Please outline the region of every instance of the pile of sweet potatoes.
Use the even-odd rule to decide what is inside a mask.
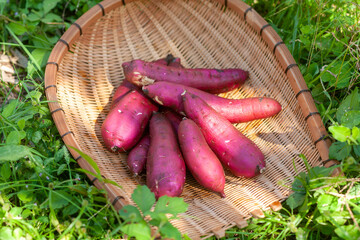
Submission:
[[[136,176],[146,171],[146,183],[157,198],[164,195],[173,196],[181,195],[185,182],[187,168],[202,186],[225,197],[224,188],[225,184],[224,167],[228,168],[235,176],[250,178],[256,176],[265,170],[265,161],[264,156],[258,146],[234,127],[232,123],[246,122],[273,116],[281,110],[281,105],[273,98],[259,97],[240,99],[228,99],[220,97],[215,94],[232,90],[241,86],[248,79],[248,72],[241,69],[189,69],[182,66],[179,59],[169,55],[167,57],[151,62],[146,62],[142,60],[135,60],[121,64],[126,78],[113,95],[111,109],[104,122],[101,129],[104,144],[111,152],[128,152],[127,164],[131,173]]]

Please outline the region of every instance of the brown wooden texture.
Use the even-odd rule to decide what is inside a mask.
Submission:
[[[189,205],[189,210],[178,219],[171,222],[182,232],[194,239],[212,236],[223,237],[226,229],[233,226],[243,227],[247,226],[246,219],[253,217],[264,217],[264,210],[281,210],[281,202],[290,194],[290,190],[284,184],[290,185],[298,171],[305,171],[305,166],[298,154],[304,154],[312,166],[321,165],[323,160],[328,160],[328,150],[330,143],[326,137],[327,133],[303,78],[295,61],[277,33],[256,11],[240,0],[204,0],[174,1],[166,0],[156,1],[106,0],[95,6],[82,16],[71,26],[54,47],[46,67],[45,78],[46,93],[55,123],[66,144],[77,148],[89,155],[97,162],[103,176],[118,183],[122,188],[100,182],[91,175],[88,175],[96,187],[106,189],[109,199],[118,210],[127,203],[132,203],[131,194],[138,184],[144,184],[144,176],[135,179],[129,172],[126,165],[126,154],[115,154],[108,151],[102,143],[100,128],[109,110],[112,95],[124,78],[120,63],[138,58],[150,61],[163,57],[170,53],[180,58],[184,67],[221,68],[242,68],[250,72],[249,80],[241,88],[220,95],[229,98],[239,98],[265,96],[276,98],[282,105],[283,109],[276,117],[234,125],[243,133],[257,144],[266,156],[267,168],[264,173],[254,179],[244,179],[233,176],[230,172],[226,171],[225,199],[204,189],[191,176],[187,176],[186,185],[182,196]],[[69,150],[82,168],[95,173],[94,169],[73,150]],[[326,166],[334,165],[335,161],[326,161]]]

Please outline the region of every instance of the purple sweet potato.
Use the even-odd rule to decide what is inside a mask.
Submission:
[[[210,148],[207,143],[201,131],[194,121],[190,119],[184,119],[180,124],[178,130],[178,137],[181,150],[183,154],[187,169],[189,169],[194,177],[201,185],[210,190],[220,193],[221,197],[225,197],[224,191],[225,181],[225,177],[223,167],[221,163],[215,154]]]
[[[124,62],[122,65],[126,79],[138,86],[142,86],[154,83],[156,81],[165,81],[177,83],[203,90],[208,92],[215,93],[227,92],[238,87],[244,83],[248,76],[248,72],[241,69],[207,69],[201,68],[193,69],[181,68],[169,66],[165,66],[141,60],[134,60],[130,62]]]
[[[170,110],[163,110],[163,114],[170,120],[171,124],[173,127],[176,133],[178,132],[179,125],[182,120],[182,116],[181,116],[178,114]]]
[[[141,90],[139,87],[125,80],[121,83],[121,84],[116,90],[112,98],[111,109],[118,103],[120,99],[128,93],[133,90],[136,90],[140,92]]]
[[[111,108],[116,105],[116,104],[121,98],[122,97],[132,90],[136,90],[140,92],[141,92],[141,89],[137,86],[125,80],[121,83],[121,84],[116,90],[112,98]],[[175,58],[172,54],[168,54],[167,57],[163,58],[153,61],[153,63],[156,63],[162,65],[171,66],[180,68],[184,68],[181,64],[180,58]]]
[[[224,166],[228,167],[229,169],[234,175],[248,178],[256,176],[265,170],[265,163],[263,154],[256,144],[246,137],[238,130],[225,118],[219,114],[199,97],[190,93],[185,93],[183,97],[185,112],[188,118],[192,119],[200,128],[206,140],[210,147],[218,157]]]
[[[181,62],[180,58],[177,58],[172,55],[173,54],[169,54],[164,58],[163,58],[153,61],[153,63],[156,63],[162,65],[171,66],[181,68],[183,68],[182,64],[181,66]]]
[[[149,188],[155,194],[156,198],[166,195],[172,197],[178,196],[182,193],[185,182],[186,174],[186,170],[184,161],[178,145],[177,138],[169,120],[161,113],[155,113],[151,116],[149,131],[150,129],[150,145],[148,153],[146,168],[147,177],[146,181]]]
[[[241,99],[228,99],[193,88],[179,84],[167,82],[155,82],[154,84],[143,86],[143,92],[159,104],[171,108],[180,113],[184,111],[184,107],[181,94],[182,94],[186,91],[196,95],[205,101],[209,105],[228,120],[233,123],[246,122],[259,119],[267,118],[276,115],[281,109],[281,105],[274,99],[266,97],[257,97]]]
[[[142,138],[137,144],[129,153],[127,160],[127,165],[131,173],[135,176],[139,175],[145,168],[146,165],[147,155],[150,143],[150,136],[147,134],[142,137]]]
[[[134,146],[140,139],[149,120],[153,111],[157,111],[158,107],[155,105],[138,91],[133,90],[127,94],[119,100],[119,101],[110,111],[102,125],[101,130],[102,137],[105,145],[111,152],[125,152]]]

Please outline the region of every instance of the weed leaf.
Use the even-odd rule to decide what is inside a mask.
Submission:
[[[0,229],[0,233],[1,239],[11,240],[15,240],[15,239],[12,235],[12,229],[9,227],[3,227]]]
[[[50,222],[55,228],[59,226],[59,220],[57,219],[55,211],[52,209],[50,209],[50,215],[49,213]]]
[[[345,113],[341,118],[341,122],[343,126],[350,128],[352,128],[360,124],[360,111],[358,110],[353,110]]]
[[[53,124],[53,122],[51,120],[47,119],[43,119],[40,123],[39,127],[42,129],[43,128],[48,128],[52,126]]]
[[[64,148],[59,149],[55,154],[54,157],[55,162],[59,162],[63,159],[64,155]]]
[[[338,108],[337,112],[336,113],[336,117],[338,122],[341,123],[342,118],[345,114],[347,112],[354,110],[360,110],[360,96],[358,92],[358,88],[355,88],[350,95],[347,96],[342,102]]]
[[[332,85],[337,87],[339,89],[345,88],[345,87],[349,86],[349,82],[351,77],[351,67],[349,62],[345,62],[337,61],[334,65],[330,66],[323,75],[322,78],[324,82],[328,82]]]
[[[53,13],[48,13],[45,17],[40,20],[45,23],[60,22],[62,21],[62,18],[60,16]]]
[[[20,119],[17,123],[18,126],[20,130],[23,130],[25,127],[25,123],[26,123],[25,119]]]
[[[330,217],[331,222],[335,225],[344,225],[346,222],[350,217],[349,213],[346,211],[341,211],[337,212],[332,212],[331,215],[331,219]]]
[[[352,147],[345,142],[335,142],[330,146],[329,151],[329,156],[331,159],[335,159],[340,161],[346,158],[350,154]]]
[[[130,223],[135,223],[139,222],[143,219],[140,212],[139,211],[135,206],[130,205],[126,205],[121,209],[119,210],[119,214],[122,219],[127,223],[132,222]]]
[[[25,203],[29,202],[33,200],[33,192],[29,191],[19,191],[17,195],[20,200]]]
[[[151,208],[155,202],[155,197],[154,193],[152,193],[148,187],[144,185],[138,185],[136,189],[134,191],[132,195],[132,198],[133,200],[137,205],[140,209],[145,216],[149,210],[150,211]]]
[[[153,218],[149,222],[151,225],[159,227],[160,226],[166,223],[167,221],[168,223],[168,219],[166,215],[167,214],[161,213],[156,213],[158,214],[151,213],[151,218]]]
[[[178,229],[173,226],[170,222],[166,222],[159,230],[162,236],[162,237],[170,239],[181,240],[181,234]]]
[[[69,201],[66,199],[71,199],[71,197],[67,192],[63,191],[59,190],[61,191],[50,191],[50,206],[54,209],[58,209],[63,208],[69,204]]]
[[[330,168],[318,166],[316,166],[312,168],[311,169],[309,172],[309,176],[312,180],[316,178],[326,177],[330,175],[329,174],[332,172],[332,169]],[[316,188],[318,187],[317,185]]]
[[[306,195],[307,194],[296,192],[295,192],[288,197],[286,201],[287,205],[292,209],[294,209],[302,205],[305,199]]]
[[[41,131],[36,131],[32,136],[32,142],[36,144],[39,143],[39,142],[42,138],[43,135]]]
[[[2,116],[5,118],[7,118],[12,115],[17,106],[19,102],[16,100],[11,100],[4,108],[2,112]]]
[[[307,238],[307,232],[302,228],[298,228],[296,232],[296,239],[299,240],[306,240]]]
[[[348,128],[344,126],[331,126],[330,125],[329,130],[332,134],[335,139],[341,142],[346,142],[347,140],[351,135],[351,129]]]
[[[169,197],[165,195],[159,198],[154,210],[154,213],[162,213],[166,214],[167,213],[171,214],[175,217],[180,213],[186,212],[188,207],[188,204],[184,202],[183,198],[175,197]]]
[[[43,73],[43,72],[40,66],[39,66],[34,58],[27,48],[22,42],[11,29],[7,25],[6,28],[12,36],[21,47],[25,53],[29,56],[29,58],[35,65],[37,69],[38,70],[39,70],[42,75]]]
[[[340,210],[341,206],[338,201],[338,198],[336,197],[325,193],[325,194],[320,195],[317,201],[318,208],[321,213],[328,212],[332,213]]]
[[[43,6],[44,14],[45,14],[52,10],[55,6],[56,8],[56,6],[59,1],[60,0],[46,0],[43,2]]]
[[[121,227],[121,229],[126,235],[127,233],[129,240],[131,237],[135,237],[135,239],[140,240],[147,240],[151,239],[151,232],[150,228],[145,221],[141,221],[140,223],[132,224],[126,224]]]
[[[360,138],[360,131],[358,127],[353,127],[352,130],[352,139],[353,137],[356,141],[359,136]]]
[[[25,209],[22,213],[21,215],[23,219],[24,217],[24,219],[27,218],[33,214],[32,210],[28,209]]]
[[[356,156],[359,157],[360,157],[360,145],[353,145],[353,149]]]
[[[60,175],[64,172],[67,167],[67,165],[66,164],[62,164],[58,167],[57,171],[57,175]]]
[[[42,16],[39,14],[34,13],[30,13],[27,17],[27,20],[33,22],[38,21],[40,20]]]
[[[100,170],[97,165],[95,161],[89,156],[78,149],[74,147],[67,145],[69,147],[74,150],[81,155],[81,157],[87,161],[93,168],[96,172],[98,174],[100,174]]]
[[[105,182],[103,183],[108,183],[118,187],[121,188],[122,188],[122,186],[115,182],[115,181],[107,179],[103,179],[101,175],[100,174],[101,180],[99,180]]]
[[[79,209],[75,206],[71,204],[72,205],[68,205],[67,208],[66,206],[62,212],[63,215],[66,216],[70,216],[76,213]]]
[[[49,222],[49,218],[46,216],[40,216],[37,220],[43,223],[48,224]]]
[[[99,178],[99,176],[100,176],[102,175],[98,174],[92,172],[85,169],[79,168],[75,169],[80,172],[82,172],[89,175]]]
[[[43,66],[47,58],[47,56],[49,53],[49,51],[44,49],[36,49],[31,52],[34,62],[35,61],[37,62],[35,63],[30,60],[28,62],[27,70],[29,75],[31,76],[36,70],[37,69],[36,66]]]
[[[18,207],[12,207],[10,211],[9,212],[11,215],[15,217],[20,216],[22,212],[22,208]]]
[[[1,146],[0,149],[0,162],[3,161],[16,161],[27,156],[31,154],[29,148],[29,147],[21,145],[7,145],[5,146]]]
[[[8,135],[6,139],[6,144],[9,145],[16,145],[20,144],[20,133],[17,131],[11,131]]]
[[[25,28],[22,24],[16,22],[12,22],[8,24],[8,27],[17,35],[22,35],[26,32],[27,32],[26,26]]]
[[[358,228],[356,226],[352,225],[348,225],[346,226],[342,226],[335,229],[335,233],[340,237],[343,239],[350,240],[359,239],[360,237],[360,232]]]
[[[6,163],[2,164],[1,169],[1,176],[3,180],[8,180],[10,178],[11,174],[11,170],[9,162],[4,162]]]

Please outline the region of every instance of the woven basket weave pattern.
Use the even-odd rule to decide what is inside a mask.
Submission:
[[[90,155],[97,163],[103,176],[117,182],[123,189],[114,188],[117,195],[123,196],[125,202],[132,203],[130,196],[137,184],[144,184],[144,178],[136,179],[131,176],[126,166],[126,154],[115,154],[108,151],[102,143],[100,128],[109,110],[112,95],[123,79],[122,62],[140,58],[149,61],[164,57],[169,53],[181,58],[182,63],[185,67],[196,68],[242,68],[250,72],[249,79],[243,87],[220,95],[229,98],[240,98],[266,96],[274,98],[279,101],[283,109],[277,116],[267,119],[254,121],[235,125],[238,129],[257,144],[264,153],[267,165],[266,171],[258,177],[251,179],[244,179],[233,176],[230,172],[226,171],[225,199],[204,189],[188,174],[185,188],[182,196],[189,204],[189,209],[181,219],[171,222],[182,231],[193,238],[215,234],[231,226],[244,224],[243,220],[251,217],[250,213],[259,209],[268,210],[271,203],[284,200],[289,194],[289,189],[279,184],[279,181],[289,184],[297,173],[306,170],[302,160],[298,155],[302,152],[313,167],[320,164],[320,155],[314,144],[312,136],[292,87],[282,65],[273,50],[239,14],[229,9],[225,10],[222,5],[214,1],[157,1],[152,1],[135,1],[108,12],[87,29],[71,46],[71,51],[66,52],[59,65],[59,70],[56,75],[57,99],[64,113],[66,123],[81,150]]]

